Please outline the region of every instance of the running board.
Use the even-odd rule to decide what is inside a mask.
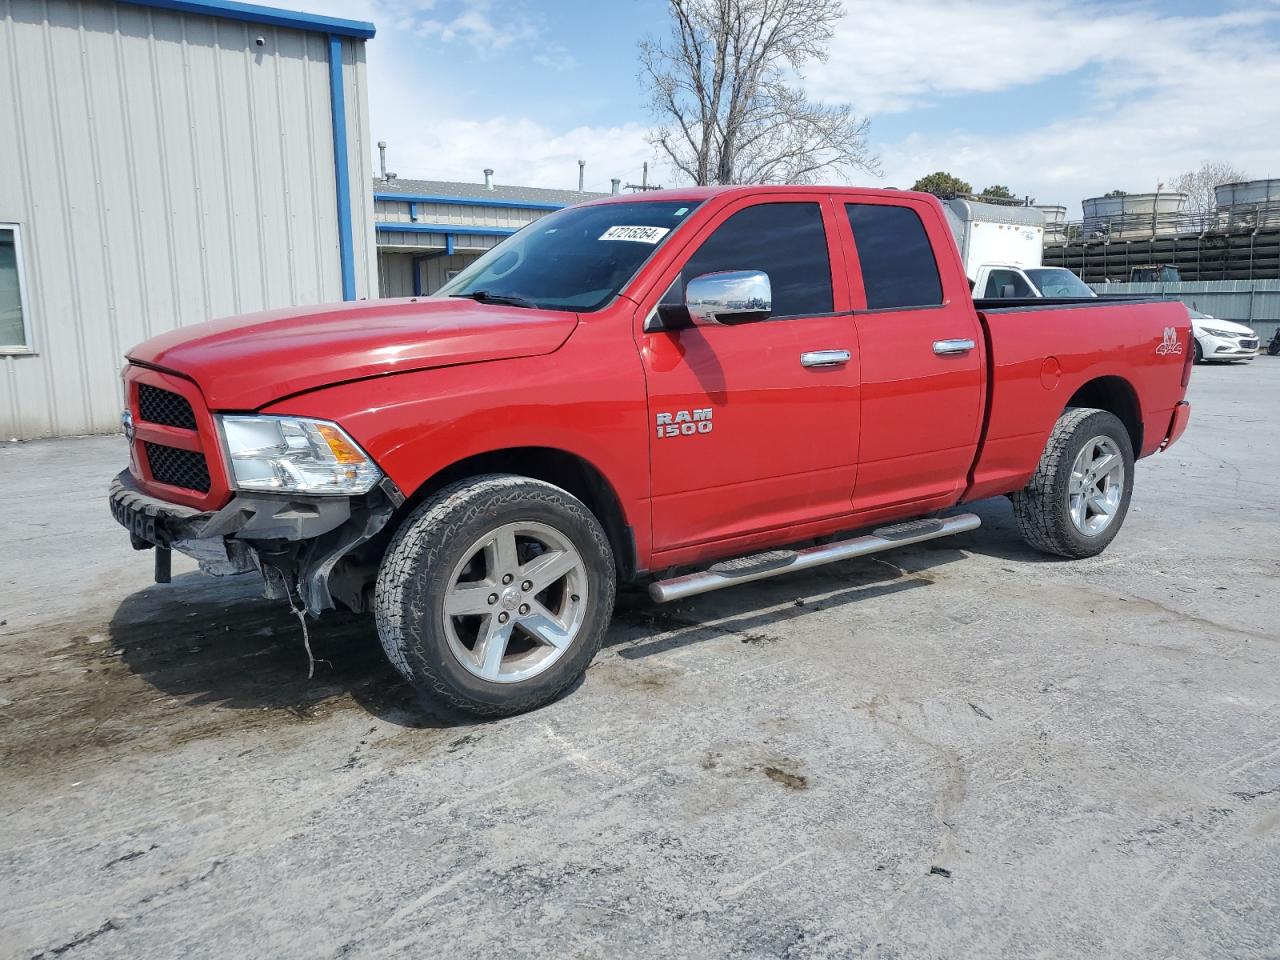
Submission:
[[[940,519],[921,519],[876,529],[871,534],[798,550],[775,550],[716,563],[706,570],[650,584],[649,593],[654,602],[665,603],[731,586],[871,554],[886,550],[973,530],[982,524],[978,515],[965,513]]]

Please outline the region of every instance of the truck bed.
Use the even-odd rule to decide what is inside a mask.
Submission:
[[[1069,299],[974,300],[986,339],[989,370],[986,426],[964,500],[976,500],[1022,487],[1034,471],[1054,423],[1065,406],[1092,406],[1099,390],[1115,396],[1131,411],[1128,420],[1136,457],[1154,454],[1165,436],[1175,404],[1181,399],[1191,323],[1185,306],[1180,302],[1143,298],[1100,297]]]
[[[1004,311],[1029,308],[1040,309],[1049,309],[1068,306],[1088,306],[1108,304],[1118,302],[1132,303],[1147,302],[1162,302],[1160,299],[1140,294],[1109,294],[1096,297],[1028,298],[974,298],[975,308],[981,312]]]

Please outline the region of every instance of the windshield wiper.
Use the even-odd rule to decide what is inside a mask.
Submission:
[[[537,308],[537,304],[532,300],[513,294],[495,294],[481,289],[463,294],[451,294],[450,297],[469,298],[481,303],[488,303],[526,308]]]

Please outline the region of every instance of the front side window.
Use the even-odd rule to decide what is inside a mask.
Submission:
[[[18,226],[13,224],[0,224],[0,350],[28,350],[30,346],[27,330],[26,303],[23,286],[21,239]]]
[[[942,290],[936,260],[924,226],[916,212],[905,206],[846,203],[846,210],[852,230],[859,260],[868,310],[935,306],[942,304]]]
[[[1034,297],[1034,292],[1024,278],[1018,271],[1005,269],[995,269],[990,272],[987,284],[983,296],[989,299],[1016,298],[1023,298]]]
[[[764,271],[769,277],[772,290],[772,317],[814,316],[834,311],[828,247],[819,204],[804,202],[782,202],[753,205],[732,215],[706,239],[685,265],[678,280],[663,298],[667,303],[682,303],[685,283],[706,273],[743,270]]]
[[[585,312],[595,311],[609,302],[694,211],[698,203],[687,200],[607,203],[565,209],[536,220],[489,251],[437,291],[435,296],[473,297],[478,300],[506,300],[520,305]]]

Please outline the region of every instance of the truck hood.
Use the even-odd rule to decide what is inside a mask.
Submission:
[[[576,314],[479,303],[468,299],[429,299],[365,301],[278,310],[221,319],[163,334],[132,348],[128,359],[194,379],[213,410],[252,410],[289,395],[352,380],[449,365],[543,355],[561,347],[578,322]]]

